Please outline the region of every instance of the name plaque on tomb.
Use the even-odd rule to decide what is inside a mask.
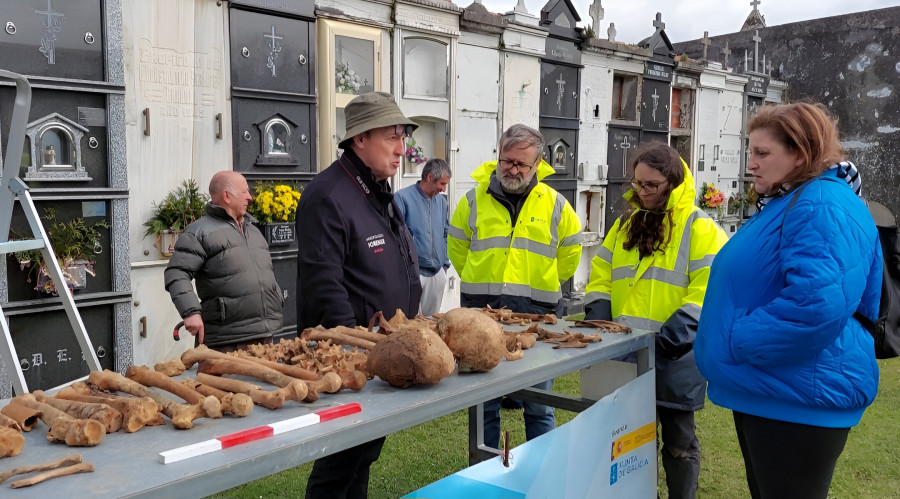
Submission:
[[[314,11],[315,7],[315,0],[232,0],[228,3],[233,6],[245,6],[298,15],[313,18],[315,15]]]
[[[544,59],[546,61],[551,61],[574,65],[581,65],[581,52],[573,42],[552,38],[547,38],[545,47],[546,49]]]
[[[668,82],[672,82],[672,67],[667,65],[652,61],[648,61],[645,65],[644,77]]]
[[[769,81],[769,77],[764,75],[747,74],[748,80],[745,86],[745,93],[751,95],[763,97],[767,96],[767,89]]]

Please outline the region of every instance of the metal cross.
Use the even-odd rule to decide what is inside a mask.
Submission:
[[[619,144],[622,150],[623,166],[622,175],[624,178],[627,174],[627,150],[631,148],[632,144],[628,140],[629,136],[624,134],[623,141],[621,144]]]
[[[659,100],[659,96],[656,88],[654,88],[654,92],[651,96],[651,97],[653,101],[652,114],[652,118],[655,123],[656,120],[656,114],[658,107]]]
[[[283,36],[276,35],[275,26],[271,25],[271,33],[263,36],[271,39],[271,46],[268,58],[267,59],[267,67],[271,69],[272,77],[276,77],[276,66],[275,61],[283,48],[277,46],[277,40],[284,40]]]
[[[49,27],[53,26],[54,22],[54,17],[64,17],[64,13],[53,11],[52,4],[51,5],[52,0],[47,0],[47,10],[44,11],[36,10],[33,12],[38,15],[47,15],[46,26]]]
[[[558,90],[557,99],[556,99],[559,110],[561,110],[561,106],[566,82],[562,78],[562,74],[560,74],[559,78],[555,81],[558,86]]]
[[[708,37],[708,31],[704,31],[704,35],[702,39],[701,38],[701,43],[703,46],[703,60],[707,60],[708,49],[711,43],[711,41]]]
[[[754,71],[759,73],[759,42],[762,40],[758,33],[758,29],[755,30],[755,35],[751,38],[755,43]]]
[[[662,22],[662,15],[659,11],[658,13],[657,11],[655,21],[653,22],[653,26],[657,28],[657,31],[662,31],[665,27],[665,23]]]
[[[761,3],[760,0],[752,0],[751,2],[751,6],[752,6],[754,11],[757,11],[760,4]]]

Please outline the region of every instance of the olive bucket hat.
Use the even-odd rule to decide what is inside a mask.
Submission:
[[[408,127],[407,133],[411,134],[418,126],[415,122],[406,117],[402,112],[391,94],[384,92],[370,92],[356,97],[349,102],[344,109],[346,125],[346,133],[339,145],[343,150],[354,136],[373,129],[395,125],[403,125]]]

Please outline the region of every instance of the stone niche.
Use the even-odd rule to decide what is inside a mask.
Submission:
[[[26,134],[29,139],[31,160],[26,173],[26,180],[55,181],[88,181],[93,180],[85,170],[82,160],[82,139],[89,130],[75,122],[56,113],[54,113],[27,124]],[[92,137],[88,147],[94,148],[98,146],[96,139]]]

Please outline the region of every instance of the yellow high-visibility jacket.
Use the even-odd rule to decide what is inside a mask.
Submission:
[[[673,226],[671,239],[664,251],[657,251],[642,260],[636,247],[626,251],[623,247],[627,235],[620,216],[608,232],[598,255],[593,258],[590,281],[586,289],[585,304],[601,299],[611,300],[612,318],[636,328],[659,331],[661,326],[679,307],[698,320],[707,284],[710,266],[715,255],[727,240],[727,236],[706,213],[694,205],[695,189],[693,178],[685,165],[685,181],[670,194],[666,209],[672,211]],[[626,199],[637,207],[633,190],[625,194]],[[635,211],[631,216],[638,216],[641,211]]]
[[[637,248],[623,249],[627,234],[621,216],[609,230],[598,255],[593,258],[590,281],[586,289],[585,306],[589,318],[611,319],[635,328],[659,332],[656,341],[657,400],[659,405],[685,410],[696,410],[703,406],[705,383],[694,362],[692,348],[712,262],[719,249],[727,242],[727,235],[707,214],[693,204],[696,194],[693,177],[685,164],[685,181],[670,193],[666,208],[672,212],[672,236],[664,251],[657,251],[642,259]],[[634,191],[629,191],[624,196],[633,206],[638,207]],[[642,211],[636,210],[630,217],[641,216]]]
[[[450,260],[461,277],[461,294],[466,295],[478,295],[503,296],[555,306],[561,297],[560,283],[573,276],[581,255],[582,228],[580,220],[564,196],[540,181],[528,192],[515,223],[511,220],[510,212],[489,191],[492,174],[496,168],[496,160],[482,164],[471,176],[480,184],[461,199],[453,215],[449,229],[448,250]],[[539,180],[554,172],[553,168],[542,160],[535,175]]]

